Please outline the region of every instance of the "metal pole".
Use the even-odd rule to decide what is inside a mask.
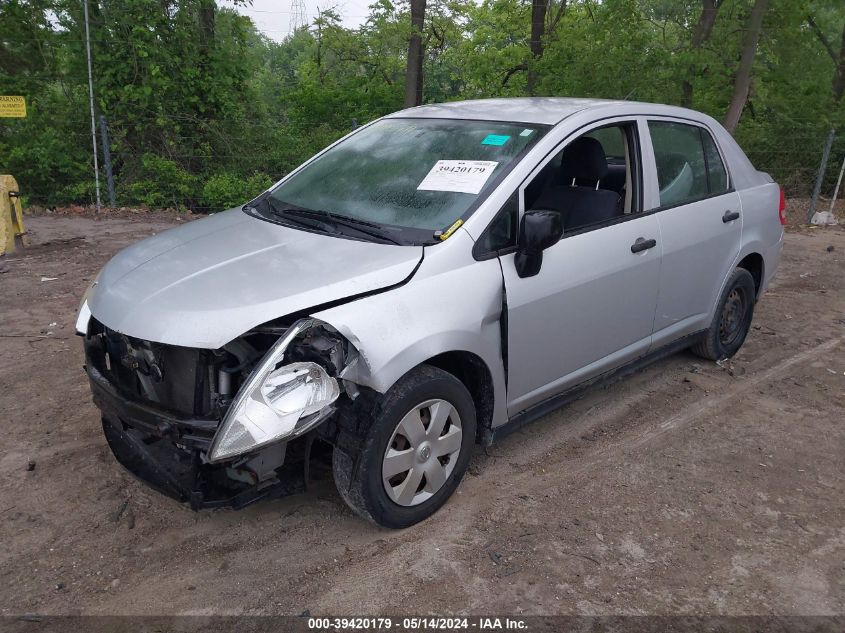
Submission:
[[[106,119],[102,114],[99,118],[101,136],[101,140],[104,156],[104,166],[106,173],[109,200],[109,204],[113,209],[116,205],[115,200],[115,191],[109,141]]]
[[[824,149],[822,158],[813,192],[811,201],[807,216],[807,224],[811,221],[821,189],[829,157],[835,134],[835,129],[831,128]]]
[[[93,88],[89,21],[88,0],[83,0],[86,42],[87,62],[89,93],[89,100],[91,120],[91,129],[94,164],[96,195],[96,211],[100,212],[101,202],[100,197],[99,174],[97,145],[96,138],[96,130]]]
[[[845,171],[845,158],[843,158],[842,164],[835,189],[830,205],[829,211],[833,216],[835,202],[836,202]]]

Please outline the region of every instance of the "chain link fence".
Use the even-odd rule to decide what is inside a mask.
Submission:
[[[822,121],[794,121],[773,127],[776,131],[756,135],[753,140],[738,139],[756,168],[769,174],[783,187],[794,222],[808,222],[813,210],[820,211],[831,211],[831,204],[837,196],[833,209],[840,219],[845,215],[845,203],[842,199],[845,194],[841,186],[837,192],[837,185],[845,158],[845,131],[836,131],[829,123]]]
[[[117,206],[174,206],[205,212],[221,210],[230,189],[232,201],[247,200],[324,146],[356,127],[352,120],[345,126],[329,126],[298,139],[296,131],[284,132],[287,121],[277,121],[267,129],[267,122],[243,120],[215,124],[165,117],[164,128],[180,124],[179,132],[162,133],[162,141],[153,153],[135,149],[126,125],[98,118],[97,138],[103,201],[108,204],[108,172],[112,171]],[[770,174],[783,188],[787,197],[793,222],[806,222],[798,217],[813,206],[818,210],[828,211],[845,157],[845,131],[833,132],[829,122],[809,119],[800,121],[749,123],[740,128],[737,139],[756,168]],[[93,166],[90,131],[86,129],[87,122],[80,111],[78,120],[65,131],[67,141],[78,148],[77,157],[82,163],[73,174],[56,173],[53,177],[27,183],[27,178],[20,178],[22,191],[49,206],[67,204],[71,201],[47,202],[59,191],[69,190],[63,178],[77,183],[73,203],[84,205],[93,204]],[[839,218],[845,217],[845,187],[840,187],[836,209]],[[270,137],[276,138],[266,147],[258,147],[261,137]],[[104,145],[103,130],[109,137],[108,152]],[[154,117],[140,115],[141,120],[152,122]],[[149,188],[162,195],[150,195]],[[829,139],[830,149],[824,152]]]

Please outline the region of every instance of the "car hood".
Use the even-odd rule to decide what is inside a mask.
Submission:
[[[92,315],[110,329],[141,339],[182,346],[216,349],[255,326],[275,318],[398,284],[411,276],[422,258],[423,248],[358,241],[289,228],[248,216],[237,208],[177,227],[139,242],[120,252],[104,267],[87,299]]]

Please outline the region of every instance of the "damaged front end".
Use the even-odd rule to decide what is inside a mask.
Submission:
[[[276,321],[259,326],[215,351],[160,344],[123,335],[90,318],[85,336],[86,367],[95,403],[101,411],[105,436],[116,458],[130,471],[156,489],[190,505],[194,509],[226,506],[239,508],[260,499],[301,492],[306,486],[312,443],[336,408],[356,395],[357,388],[340,377],[356,363],[359,354],[347,340],[326,323],[308,318],[291,323]]]

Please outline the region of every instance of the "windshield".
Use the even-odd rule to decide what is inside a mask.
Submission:
[[[385,119],[365,128],[326,152],[271,191],[267,206],[279,214],[298,211],[321,212],[324,222],[352,220],[393,230],[393,234],[411,233],[402,237],[404,243],[430,240],[435,231],[448,229],[458,218],[466,217],[492,188],[497,177],[516,163],[516,159],[546,132],[545,126],[479,121],[435,119]]]

